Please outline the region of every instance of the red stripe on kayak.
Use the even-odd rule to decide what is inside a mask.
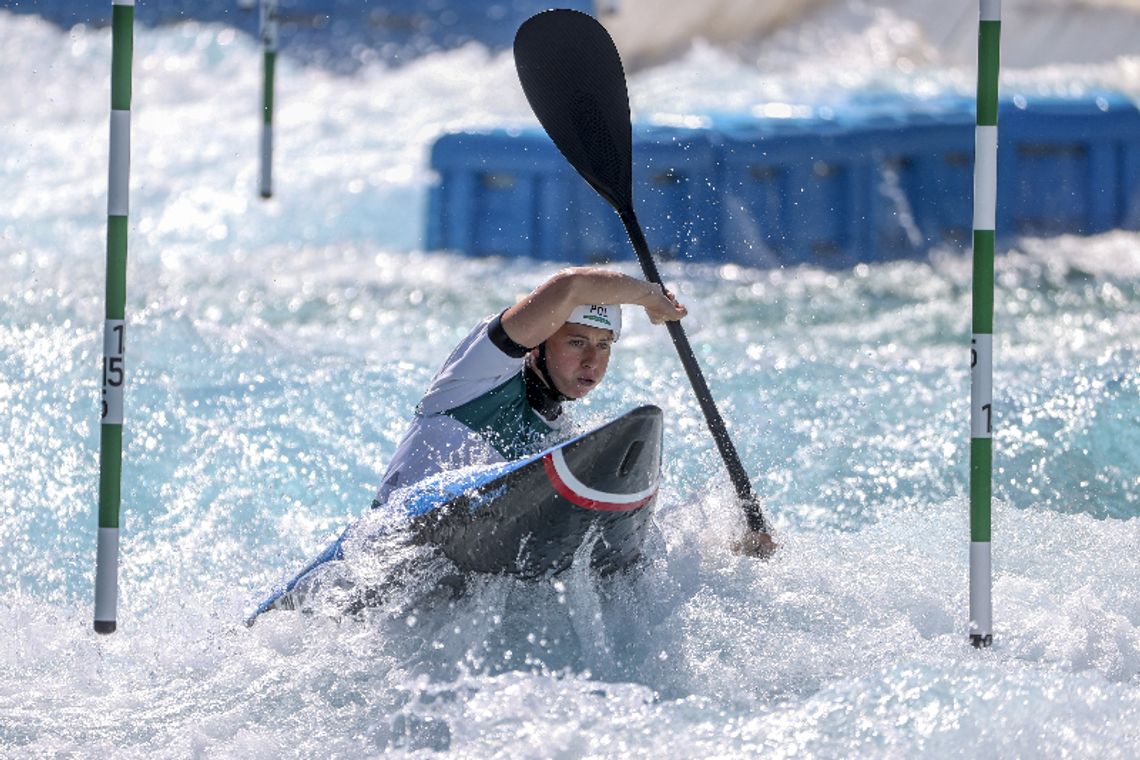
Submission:
[[[587,509],[611,512],[630,511],[642,507],[654,498],[656,491],[643,499],[634,502],[620,503],[601,501],[583,496],[572,490],[570,486],[563,481],[555,467],[552,454],[548,454],[543,457],[544,468],[549,480],[558,494],[577,506]]]

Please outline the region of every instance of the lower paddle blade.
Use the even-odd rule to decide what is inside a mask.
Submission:
[[[542,12],[525,21],[517,32],[514,43],[516,68],[525,94],[535,114],[552,140],[566,158],[597,192],[619,211],[632,209],[632,147],[629,104],[624,71],[614,42],[601,24],[585,13],[562,9]]]

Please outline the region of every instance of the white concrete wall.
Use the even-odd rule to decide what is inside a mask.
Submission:
[[[774,35],[798,34],[821,26],[839,33],[854,34],[883,24],[884,15],[918,31],[918,47],[925,49],[931,64],[972,65],[976,58],[978,6],[976,0],[896,0],[889,2],[850,0],[597,0],[597,14],[613,35],[627,66],[633,70],[683,52],[697,37],[719,45],[729,45],[745,56],[763,51],[766,39]],[[1103,63],[1124,56],[1140,57],[1140,0],[1003,0],[1002,68],[1025,68],[1061,64]]]

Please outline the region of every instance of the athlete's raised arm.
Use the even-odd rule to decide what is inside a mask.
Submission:
[[[517,303],[506,310],[501,321],[502,327],[510,338],[524,347],[534,347],[546,340],[559,329],[577,306],[588,304],[634,304],[642,306],[653,324],[682,319],[688,312],[674,296],[660,285],[602,268],[584,267],[561,270]]]

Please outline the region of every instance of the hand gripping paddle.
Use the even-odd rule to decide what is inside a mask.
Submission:
[[[661,285],[662,281],[632,206],[632,144],[629,102],[624,71],[616,46],[603,26],[586,13],[569,10],[551,10],[537,14],[522,24],[513,43],[516,67],[525,94],[540,123],[567,160],[598,193],[616,209],[632,243],[647,280]],[[672,321],[665,323],[733,483],[751,531],[770,533],[759,502],[719,413],[680,322]]]

